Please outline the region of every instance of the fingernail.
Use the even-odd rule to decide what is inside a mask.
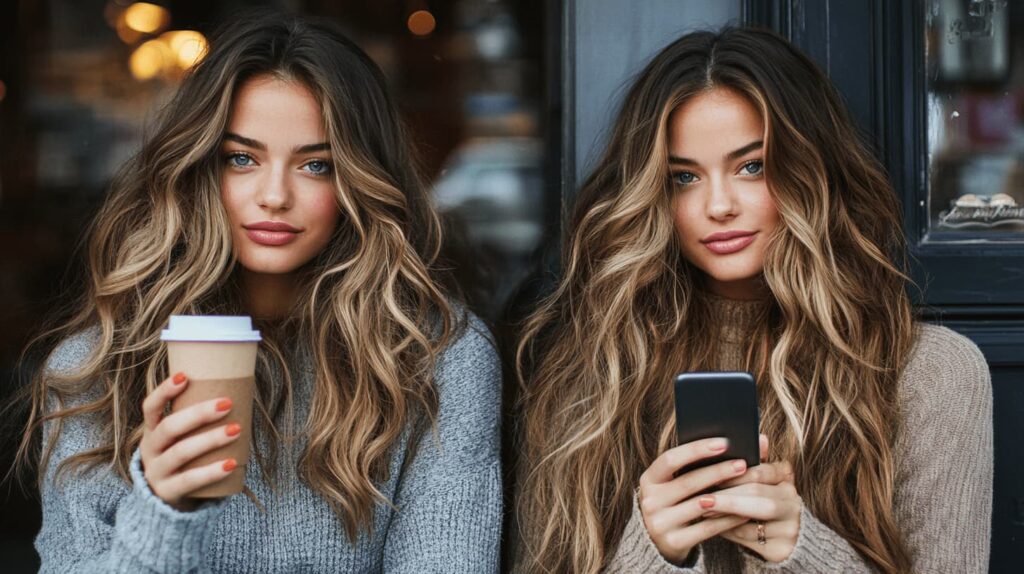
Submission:
[[[710,496],[706,496],[699,499],[699,503],[702,508],[706,509],[710,508],[714,506],[715,502],[714,498]]]
[[[744,460],[737,460],[732,463],[733,468],[737,472],[743,472],[746,468],[746,464]]]
[[[241,433],[241,426],[236,423],[232,423],[226,426],[226,434],[229,436],[236,436]]]
[[[185,374],[178,372],[180,373],[176,373],[173,377],[173,383],[177,385],[179,385],[185,382],[186,378]]]
[[[229,472],[237,467],[237,462],[233,459],[228,459],[223,463],[222,467],[225,472]]]
[[[724,451],[727,447],[728,443],[727,439],[721,438],[711,440],[708,446],[709,450],[716,452]]]
[[[216,404],[216,410],[221,412],[228,411],[232,406],[232,401],[228,398],[219,400]]]

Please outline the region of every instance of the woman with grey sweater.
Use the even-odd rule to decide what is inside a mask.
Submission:
[[[499,451],[500,366],[487,328],[460,306],[450,279],[439,270],[440,228],[381,72],[361,50],[329,24],[282,15],[262,15],[233,24],[214,39],[209,54],[189,73],[141,150],[118,175],[88,238],[88,286],[73,316],[42,337],[56,348],[32,385],[32,417],[20,450],[22,462],[38,456],[44,523],[36,541],[44,572],[481,572],[496,571],[502,512]],[[230,458],[190,469],[186,463],[239,438],[239,425],[218,424],[235,406],[219,398],[168,413],[165,407],[190,384],[189,373],[163,373],[167,355],[158,333],[171,314],[252,316],[263,333],[257,367],[253,457],[244,468]],[[206,501],[189,497],[193,491],[244,471],[246,494]]]
[[[987,364],[975,344],[947,329],[914,321],[903,266],[905,248],[898,201],[880,166],[860,140],[834,88],[812,61],[774,33],[753,28],[687,34],[658,53],[638,76],[623,104],[603,158],[580,192],[567,235],[562,283],[528,321],[519,349],[523,389],[516,491],[516,570],[524,572],[986,572],[988,563],[992,470],[992,398]],[[727,452],[726,436],[676,444],[672,382],[678,372],[738,370],[755,374],[761,411],[762,463],[751,468],[737,458],[694,469],[689,465]]]

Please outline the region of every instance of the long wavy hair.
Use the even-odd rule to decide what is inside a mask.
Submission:
[[[91,416],[104,423],[104,443],[60,462],[59,470],[109,465],[127,481],[130,455],[141,440],[142,400],[166,375],[166,351],[158,336],[171,314],[245,314],[228,220],[219,195],[222,163],[218,150],[236,91],[245,80],[265,74],[304,84],[319,100],[330,150],[341,220],[330,244],[301,270],[302,290],[286,320],[266,326],[258,363],[257,425],[273,439],[269,453],[255,453],[273,471],[279,441],[286,438],[274,424],[275,416],[290,405],[292,379],[285,362],[295,347],[307,350],[313,366],[313,397],[303,433],[307,443],[297,463],[301,478],[329,502],[352,539],[371,522],[374,504],[386,501],[374,484],[387,477],[389,454],[408,428],[427,428],[435,422],[439,399],[432,377],[436,358],[461,324],[461,313],[453,306],[454,286],[437,263],[442,242],[441,225],[429,202],[407,131],[387,90],[384,76],[369,57],[330,23],[280,14],[266,14],[229,24],[212,42],[211,52],[186,77],[141,148],[116,177],[87,237],[87,284],[72,316],[36,339],[48,348],[79,333],[91,331],[94,344],[89,359],[69,372],[42,368],[31,384],[31,416],[19,450],[19,462],[46,469],[63,421],[72,416]],[[47,426],[45,445],[40,443],[44,422]],[[285,381],[272,383],[272,371]]]
[[[859,138],[834,88],[814,63],[778,35],[761,29],[727,29],[720,33],[698,32],[682,37],[655,56],[635,80],[621,108],[602,159],[582,187],[563,244],[564,275],[558,287],[527,320],[516,353],[521,392],[518,440],[522,457],[516,500],[520,565],[527,571],[598,572],[613,554],[627,522],[638,478],[660,452],[675,443],[671,378],[683,370],[714,370],[716,318],[710,313],[700,271],[683,259],[671,215],[667,133],[668,115],[688,98],[714,88],[730,88],[748,97],[766,122],[765,175],[782,223],[767,245],[763,276],[771,295],[764,303],[746,349],[746,367],[758,378],[763,430],[773,441],[773,457],[793,461],[796,485],[809,509],[883,572],[907,571],[911,562],[894,518],[894,423],[898,420],[897,383],[915,338],[905,272],[905,247],[897,199],[881,167]]]

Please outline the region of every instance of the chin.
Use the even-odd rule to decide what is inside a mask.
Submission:
[[[721,283],[748,282],[760,278],[762,274],[762,268],[755,265],[750,266],[722,268],[718,268],[712,267],[703,269],[706,275],[716,282]]]
[[[239,264],[247,271],[254,274],[271,275],[285,275],[293,273],[301,267],[304,262],[295,260],[292,258],[261,258],[253,259],[251,258],[239,257]]]

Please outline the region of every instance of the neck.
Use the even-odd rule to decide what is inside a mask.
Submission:
[[[278,319],[283,317],[287,314],[291,307],[298,289],[298,282],[296,274],[265,274],[255,273],[242,269],[240,273],[240,280],[243,300],[251,316],[256,319]]]

